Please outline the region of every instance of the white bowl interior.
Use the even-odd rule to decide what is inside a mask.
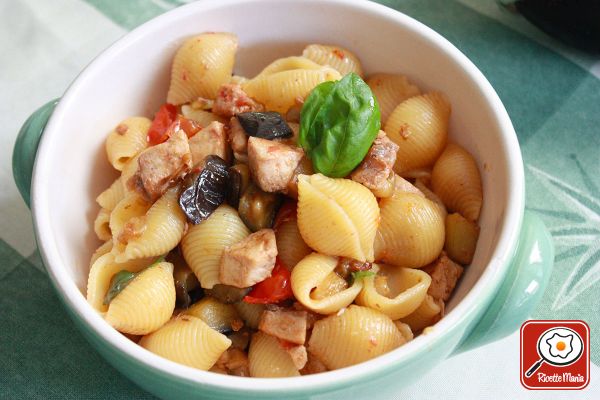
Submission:
[[[99,208],[93,199],[118,176],[106,161],[104,143],[108,132],[125,117],[136,115],[151,116],[165,100],[168,86],[171,59],[182,40],[191,35],[205,31],[230,31],[238,34],[240,41],[236,73],[252,75],[277,57],[299,54],[305,44],[316,42],[345,46],[359,56],[367,73],[388,72],[405,74],[423,89],[443,91],[449,98],[452,105],[450,138],[466,147],[476,158],[483,178],[484,204],[480,221],[481,233],[474,261],[467,269],[447,309],[451,311],[473,288],[492,259],[505,260],[510,240],[499,246],[500,241],[514,226],[521,211],[510,208],[522,208],[522,170],[518,145],[501,104],[485,79],[456,49],[413,20],[373,4],[335,1],[309,2],[271,0],[255,3],[243,1],[203,2],[184,7],[137,30],[102,55],[79,77],[60,103],[45,133],[36,164],[33,202],[40,243],[54,274],[67,275],[85,295],[90,256],[99,243],[93,232],[93,220]],[[504,263],[493,263],[494,268]]]

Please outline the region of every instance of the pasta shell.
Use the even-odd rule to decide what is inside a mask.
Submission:
[[[248,354],[250,376],[266,378],[269,377],[285,377],[300,376],[299,371],[295,366],[290,355],[284,350],[275,337],[269,335],[259,331],[252,336]]]
[[[384,130],[390,139],[399,145],[399,149],[394,169],[399,175],[404,171],[431,166],[441,153],[446,145],[449,120],[451,108],[449,102],[443,94],[437,92],[433,92],[410,98],[400,103],[393,111],[386,122]]]
[[[368,360],[390,351],[404,343],[404,339],[390,318],[379,312],[367,307],[352,305],[343,312],[315,322],[308,346],[308,350],[325,364],[328,369],[337,369],[357,364]]]
[[[352,303],[363,287],[363,281],[359,279],[355,280],[352,286],[346,289],[324,298],[315,298],[313,291],[316,288],[324,281],[328,279],[328,275],[333,272],[338,262],[337,258],[316,253],[312,253],[299,262],[292,271],[291,277],[292,289],[295,297],[305,307],[315,312],[323,314],[328,314],[336,312]]]
[[[149,334],[162,326],[170,319],[175,307],[176,296],[173,275],[173,264],[166,262],[161,262],[146,269],[133,279],[111,302],[105,317],[106,321],[116,329],[124,333],[139,335]]]
[[[476,221],[479,217],[483,199],[481,177],[476,162],[469,152],[460,146],[455,144],[449,144],[436,162],[432,172],[431,183],[433,191],[439,196],[449,210],[458,212],[470,221]]]
[[[173,319],[158,330],[142,338],[139,343],[143,347],[158,355],[175,362],[202,370],[209,370],[219,358],[231,345],[231,340],[224,335],[212,329],[200,319],[189,315],[182,315]]]
[[[125,164],[148,146],[147,135],[149,129],[152,123],[150,119],[143,117],[132,117],[124,120],[111,131],[107,138],[105,145],[108,159],[114,168],[120,171],[124,168]]]
[[[333,296],[339,293],[348,288],[348,282],[340,276],[334,272],[330,272],[314,289],[310,294],[310,297],[315,300],[322,300]]]
[[[394,321],[394,323],[399,331],[406,341],[406,342],[410,341],[414,339],[414,335],[410,326],[407,324],[398,320],[399,321]]]
[[[99,256],[92,264],[88,275],[87,292],[87,300],[98,312],[107,312],[108,306],[103,304],[105,296],[109,289],[112,277],[117,273],[124,270],[135,273],[140,271],[152,263],[153,259],[149,258],[130,260],[120,263],[116,262],[113,254],[109,252]],[[101,248],[101,252],[109,250],[106,248]]]
[[[121,181],[120,177],[113,182],[109,188],[104,191],[96,198],[96,202],[103,208],[112,211],[119,202],[123,199],[125,194],[124,187]]]
[[[401,176],[406,179],[418,179],[427,185],[431,184],[430,183],[431,177],[431,168],[427,167],[428,168],[421,168],[405,171],[402,172]]]
[[[254,79],[270,75],[281,72],[295,70],[320,70],[323,66],[305,57],[295,56],[290,57],[280,58],[275,60],[262,70]]]
[[[248,236],[250,232],[239,216],[236,210],[227,205],[221,205],[213,212],[209,218],[197,225],[191,226],[181,242],[181,248],[186,261],[201,283],[202,288],[209,289],[220,282],[219,277],[220,261],[224,249],[240,241]]]
[[[378,73],[370,76],[366,82],[377,100],[379,104],[381,116],[381,126],[385,126],[388,119],[393,110],[402,102],[410,98],[421,94],[420,89],[409,81],[405,76],[397,74]]]
[[[103,255],[109,253],[112,249],[112,240],[108,240],[99,247],[96,250],[93,254],[90,261],[90,266],[89,264],[90,269],[97,259]]]
[[[444,248],[449,258],[460,264],[467,265],[471,263],[475,252],[480,230],[477,224],[466,219],[458,213],[454,213],[447,216],[445,220],[445,226],[446,234]]]
[[[413,193],[399,193],[389,198],[382,199],[380,203],[381,211],[381,221],[375,245],[376,259],[398,267],[417,268],[423,267],[434,260],[441,252],[444,242],[444,218],[438,206],[430,200]]]
[[[375,197],[370,190],[358,183],[348,179],[332,179],[320,174],[309,175],[300,175],[298,185],[299,192],[298,209],[298,227],[305,242],[312,248],[321,253],[334,256],[343,256],[356,259],[360,261],[374,261],[373,244],[379,221],[379,208]]]
[[[183,105],[181,108],[182,115],[187,118],[194,121],[198,122],[202,127],[207,127],[211,122],[218,121],[216,122],[227,123],[226,119],[219,116],[209,111],[204,110],[200,109],[194,109],[188,105]]]
[[[172,66],[170,87],[167,96],[167,103],[178,105],[192,101],[199,97],[214,99],[220,86],[230,81],[233,68],[235,55],[238,45],[238,38],[232,33],[204,33],[203,34],[190,38],[184,42],[175,55]]]
[[[311,250],[304,241],[299,230],[296,218],[292,218],[278,225],[275,231],[279,259],[285,266],[291,269],[301,260],[307,255],[311,253]]]
[[[110,211],[103,208],[101,208],[94,222],[94,230],[97,236],[100,240],[107,241],[112,238],[111,232],[109,224],[110,216]]]
[[[229,83],[234,84],[242,85],[244,83],[248,81],[248,78],[244,77],[245,76],[233,75],[231,78]]]
[[[132,192],[122,199],[115,207],[110,216],[110,230],[113,235],[113,240],[116,244],[119,235],[123,230],[127,222],[128,222],[135,218],[140,219],[147,213],[151,206],[151,204],[146,201],[136,193]]]
[[[363,279],[365,285],[356,299],[356,303],[382,312],[393,320],[407,316],[416,310],[423,301],[431,282],[431,277],[425,272],[417,269],[401,268],[392,267],[388,268],[383,267],[381,272],[389,280],[394,279],[399,282],[395,286],[402,286],[392,294],[393,297],[382,295],[377,290],[375,284],[375,276],[368,276]]]
[[[441,300],[438,302],[429,295],[426,295],[424,300],[418,308],[411,314],[401,319],[402,322],[410,326],[412,332],[420,332],[425,328],[434,324],[441,318],[444,308],[444,304]]]
[[[113,240],[115,244],[113,250],[116,260],[120,262],[136,258],[158,256],[167,253],[177,246],[183,236],[186,223],[186,219],[178,203],[178,187],[173,187],[163,194],[149,209],[143,218],[129,220]]]
[[[362,77],[363,73],[361,64],[358,58],[350,51],[341,47],[328,45],[315,44],[311,44],[304,49],[302,55],[318,64],[325,66],[329,66],[335,69],[343,76],[351,72],[353,72]]]
[[[423,193],[426,198],[430,200],[438,206],[442,214],[443,218],[446,218],[447,212],[446,208],[442,200],[426,185],[425,185],[421,179],[416,179],[414,186],[422,193]]]
[[[242,85],[243,90],[251,97],[265,105],[266,109],[278,112],[285,114],[289,108],[294,105],[297,97],[305,98],[317,85],[326,81],[337,80],[341,78],[340,74],[335,70],[329,67],[322,67],[319,69],[299,69],[287,70],[266,75],[260,75]]]

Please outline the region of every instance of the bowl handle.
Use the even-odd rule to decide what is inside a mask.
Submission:
[[[554,255],[554,249],[551,235],[539,217],[526,210],[517,249],[506,278],[496,295],[482,317],[472,330],[455,350],[453,354],[457,354],[500,339],[516,331],[529,316],[541,298],[549,281],[552,270]]]
[[[39,142],[45,127],[54,109],[58,103],[59,99],[54,99],[33,112],[21,127],[14,146],[12,163],[13,175],[16,185],[23,199],[29,208],[30,205],[30,192],[33,168]]]

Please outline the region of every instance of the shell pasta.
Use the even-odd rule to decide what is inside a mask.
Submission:
[[[328,275],[334,271],[338,261],[336,258],[315,253],[304,258],[292,271],[292,289],[297,300],[306,307],[318,313],[325,314],[329,314],[334,313],[351,304],[361,290],[363,285],[362,280],[356,280],[352,286],[326,297],[320,299],[316,299],[311,296],[312,292],[323,280],[328,279]]]
[[[401,345],[404,341],[403,337],[390,318],[379,312],[367,307],[352,305],[339,315],[333,315],[316,322],[309,343],[309,351],[320,359],[330,369],[342,368],[365,361],[387,352]]]
[[[173,277],[173,264],[162,262],[143,271],[112,300],[105,316],[106,321],[120,331],[129,334],[142,335],[150,333],[159,328],[170,319],[175,307],[175,289]]]
[[[356,300],[357,304],[375,309],[383,313],[394,320],[404,317],[412,313],[420,306],[424,299],[431,282],[431,277],[425,272],[419,270],[406,268],[388,268],[385,275],[381,275],[371,276],[364,278],[364,286]],[[382,288],[375,282],[376,278],[383,278],[385,281],[394,279],[397,286],[401,286],[396,296],[389,288],[388,282],[381,284]],[[384,293],[387,291],[391,293]]]
[[[231,341],[224,335],[212,329],[200,319],[189,315],[184,315],[173,319],[151,334],[143,337],[139,343],[143,347],[167,359],[192,367],[203,370],[209,370],[230,345]]]
[[[280,345],[276,338],[261,332],[259,332],[253,335],[248,352],[250,373],[255,377],[283,377],[300,376],[299,371],[295,366],[290,356]]]
[[[189,39],[181,46],[174,58],[171,73],[171,82],[167,96],[168,103],[175,104],[183,104],[194,100],[198,97],[215,98],[220,85],[227,83],[232,72],[235,54],[238,44],[237,36],[229,33],[205,33]]]
[[[370,72],[358,53],[334,44],[308,43],[301,53],[266,61],[256,75],[246,75],[236,62],[238,39],[234,33],[206,32],[182,39],[173,56],[166,101],[150,114],[122,119],[118,125],[106,126],[105,155],[117,179],[97,193],[89,224],[92,237],[98,237],[97,249],[90,256],[86,299],[107,325],[136,340],[141,347],[168,360],[211,373],[260,378],[295,377],[352,366],[398,349],[441,319],[467,265],[478,259],[479,217],[483,208],[484,187],[476,156],[452,141],[451,93],[423,91],[399,71]]]
[[[106,142],[106,150],[108,159],[115,169],[121,171],[127,162],[147,147],[148,144],[146,138],[149,129],[152,122],[148,118],[142,117],[132,117],[120,122],[109,135]]]

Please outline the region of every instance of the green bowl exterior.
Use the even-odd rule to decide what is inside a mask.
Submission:
[[[25,122],[20,130],[15,143],[13,151],[12,163],[13,175],[16,185],[24,201],[30,207],[31,182],[36,153],[44,129],[53,111],[58,103],[58,99],[55,99],[42,106],[34,112],[31,115]]]

